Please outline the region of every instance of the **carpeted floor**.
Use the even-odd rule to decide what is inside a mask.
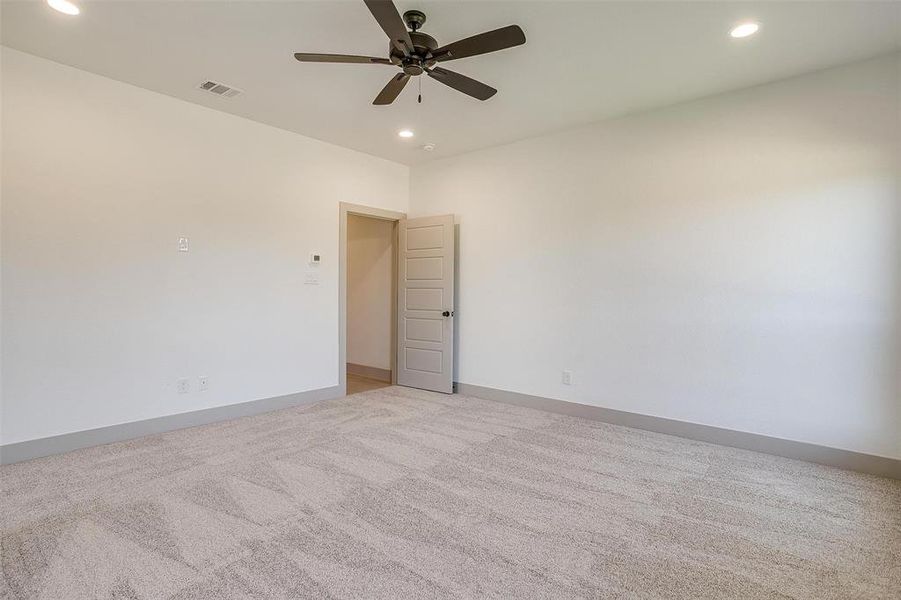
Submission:
[[[475,399],[390,387],[313,405],[2,467],[2,571],[0,598],[97,599],[496,598],[900,598],[901,586],[901,482]]]

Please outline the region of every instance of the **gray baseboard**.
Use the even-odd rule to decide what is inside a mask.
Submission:
[[[320,401],[340,397],[341,393],[339,385],[276,397],[262,399],[172,415],[70,433],[0,446],[0,464],[8,464],[45,456],[63,453],[82,448],[128,440],[154,434],[274,411],[286,408],[311,404]]]
[[[880,476],[901,479],[901,460],[762,435],[693,423],[553,399],[464,383],[456,383],[458,393],[484,399],[645,430],[711,443],[728,446]]]
[[[391,383],[392,379],[392,373],[390,369],[385,369],[351,363],[346,363],[346,373],[384,382]]]

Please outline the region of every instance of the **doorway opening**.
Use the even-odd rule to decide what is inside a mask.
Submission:
[[[393,334],[394,258],[396,233],[395,222],[356,214],[348,214],[347,226],[347,355],[346,359],[347,393],[351,394],[389,386],[392,381]]]
[[[397,227],[404,214],[361,206],[341,203],[341,241],[340,298],[343,302],[341,308],[341,345],[339,361],[340,384],[347,395],[389,386],[396,382],[396,311],[397,267]]]
[[[402,213],[341,202],[339,210],[339,386],[343,395],[390,384],[453,394],[455,269],[455,226],[453,214],[409,218]]]

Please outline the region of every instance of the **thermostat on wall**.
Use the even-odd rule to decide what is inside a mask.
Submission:
[[[321,255],[317,252],[315,252],[310,254],[310,258],[309,263],[311,265],[319,265],[321,262]]]

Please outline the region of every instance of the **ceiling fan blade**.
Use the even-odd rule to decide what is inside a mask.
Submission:
[[[411,76],[404,73],[399,73],[390,80],[377,96],[373,102],[374,105],[388,105],[393,102],[404,88]]]
[[[414,47],[406,27],[392,0],[363,0],[378,23],[389,38],[394,46],[406,56],[409,56]]]
[[[440,82],[463,93],[483,101],[488,99],[497,93],[496,89],[478,81],[455,72],[444,69],[440,67],[436,67],[428,72],[428,75]]]
[[[511,25],[506,27],[476,35],[435,49],[432,54],[436,61],[453,60],[492,52],[524,44],[526,40],[524,33],[518,25]]]
[[[304,53],[294,53],[295,60],[302,62],[339,63],[368,64],[379,64],[392,65],[391,60],[382,58],[352,55],[328,54]]]

